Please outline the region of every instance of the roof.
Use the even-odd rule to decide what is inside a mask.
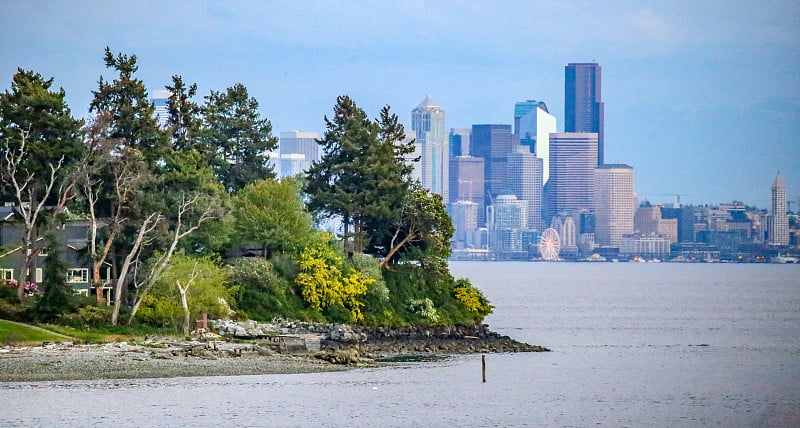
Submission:
[[[776,177],[771,187],[774,189],[785,189],[785,185],[782,179],[781,180],[780,172],[779,172]]]
[[[441,109],[441,106],[434,102],[430,97],[430,95],[426,95],[426,98],[414,109],[417,110],[424,110],[437,109]]]
[[[15,209],[14,207],[6,206],[0,206],[0,221],[5,221],[9,219],[14,215]]]
[[[546,104],[542,101],[531,100],[527,100],[527,101],[515,103],[514,117],[519,118],[531,111],[537,108],[542,108],[545,112],[549,113]]]

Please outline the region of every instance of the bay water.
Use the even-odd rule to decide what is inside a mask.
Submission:
[[[430,362],[405,363],[390,367],[313,374],[21,383],[0,383],[0,426],[114,426],[310,427],[315,426],[382,427],[487,427],[545,426],[680,427],[709,426],[732,427],[800,427],[800,265],[612,263],[451,262],[454,276],[468,278],[488,296],[496,308],[486,320],[493,330],[522,341],[550,347],[551,353],[486,354],[487,381],[481,381],[481,355],[453,356]]]

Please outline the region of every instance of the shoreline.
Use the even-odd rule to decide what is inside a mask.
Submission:
[[[113,379],[167,378],[173,377],[293,374],[344,371],[356,368],[389,366],[394,365],[397,357],[457,355],[482,353],[527,352],[544,352],[546,348],[523,343],[490,331],[486,325],[476,326],[386,328],[368,328],[340,325],[329,328],[332,333],[319,338],[319,349],[315,351],[293,351],[273,341],[246,340],[230,341],[217,340],[201,341],[164,338],[149,338],[143,343],[129,344],[125,342],[84,345],[75,345],[70,342],[50,343],[39,346],[0,348],[0,383]],[[292,332],[303,334],[319,325],[293,323]]]

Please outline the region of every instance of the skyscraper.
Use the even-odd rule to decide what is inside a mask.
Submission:
[[[595,210],[595,240],[599,245],[614,246],[619,244],[625,234],[630,234],[634,232],[635,199],[634,192],[634,171],[631,166],[620,164],[599,165],[595,170],[594,196]]]
[[[515,139],[522,145],[526,145],[531,147],[530,151],[543,161],[543,168],[542,172],[543,176],[542,182],[546,183],[549,178],[549,133],[557,133],[557,127],[556,118],[550,114],[545,103],[540,101],[528,100],[529,101],[515,103],[514,120]]]
[[[450,158],[449,173],[450,171],[449,184],[449,192],[450,198],[449,203],[452,204],[460,200],[465,200],[470,201],[476,204],[478,208],[477,215],[477,223],[479,227],[485,226],[484,193],[484,159],[470,156],[458,156]]]
[[[550,178],[547,184],[547,215],[544,223],[549,223],[552,217],[559,213],[575,213],[582,209],[592,209],[594,205],[594,170],[597,166],[596,162],[597,158],[598,136],[594,133],[551,133],[549,137],[550,141]]]
[[[165,129],[169,121],[169,117],[168,104],[171,93],[167,90],[154,90],[151,95],[150,101],[155,107],[154,114],[160,128]]]
[[[421,163],[421,180],[423,187],[442,196],[445,201],[449,200],[448,195],[448,136],[445,126],[445,112],[440,106],[432,101],[429,95],[412,111],[412,130],[416,132],[416,144],[420,147]]]
[[[470,152],[472,156],[484,158],[484,175],[486,182],[486,189],[492,196],[496,196],[502,191],[508,188],[507,179],[507,159],[512,150],[512,140],[511,125],[495,124],[472,125],[472,131],[470,147]]]
[[[786,186],[778,173],[771,187],[772,198],[771,217],[772,217],[769,232],[769,243],[773,245],[789,245],[788,220],[786,206]]]
[[[601,97],[601,66],[596,63],[569,63],[565,68],[565,132],[598,133],[598,150],[597,165],[603,164],[604,148],[604,104]]]
[[[469,149],[471,134],[471,128],[451,128],[449,136],[449,157],[462,156],[470,156]]]
[[[510,190],[516,195],[518,199],[527,202],[528,206],[527,213],[527,229],[543,230],[542,213],[542,160],[529,151],[530,147],[529,146],[515,146],[515,151],[508,156],[507,171],[507,180]]]
[[[318,160],[318,144],[316,140],[320,136],[315,132],[291,131],[280,132],[279,149],[281,155],[298,154],[304,155],[306,161],[310,163]]]

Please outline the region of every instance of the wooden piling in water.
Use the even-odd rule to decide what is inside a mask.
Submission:
[[[484,384],[486,381],[486,355],[484,354],[482,354],[482,380]]]

